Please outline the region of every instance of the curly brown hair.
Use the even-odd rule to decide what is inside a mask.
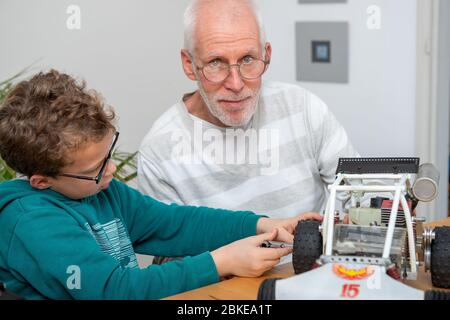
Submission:
[[[20,173],[30,177],[35,174],[40,174],[55,178],[62,168],[70,164],[68,153],[77,150],[87,142],[98,142],[115,129],[113,122],[115,115],[111,107],[105,105],[101,96],[95,91],[86,89],[85,81],[79,82],[71,76],[59,72],[54,69],[46,73],[39,73],[29,80],[20,82],[9,93],[0,107],[0,155],[10,167]]]

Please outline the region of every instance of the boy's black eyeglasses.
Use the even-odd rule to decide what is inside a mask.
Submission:
[[[86,176],[80,175],[62,173],[58,175],[61,176],[78,179],[85,180],[95,181],[98,185],[101,180],[103,176],[106,169],[108,163],[112,156],[113,152],[115,146],[119,136],[119,132],[116,132],[114,136],[113,141],[109,150],[108,154],[103,162],[99,172],[97,176],[93,177]]]

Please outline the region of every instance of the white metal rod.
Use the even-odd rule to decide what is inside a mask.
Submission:
[[[402,176],[401,174],[342,174],[343,178],[346,179],[365,179],[369,180],[374,179],[386,179],[399,180],[403,177]]]
[[[398,187],[394,186],[357,186],[346,185],[342,186],[332,186],[338,191],[360,191],[379,192],[394,192],[396,191]],[[331,188],[331,186],[328,187]]]
[[[323,252],[327,255],[331,255],[332,250],[332,246],[334,226],[334,216],[336,196],[336,190],[332,189],[338,186],[343,180],[343,176],[340,172],[336,177],[336,178],[333,184],[328,186],[331,192],[326,205],[326,209],[324,218],[322,226],[323,226],[323,231],[322,235],[324,240],[324,248]]]
[[[334,220],[335,203],[336,197],[336,190],[333,186],[331,189],[330,200],[330,204],[327,212],[325,217],[327,224],[327,231],[326,250],[325,254],[328,255],[332,255],[333,236]]]
[[[411,273],[417,273],[416,255],[415,248],[415,242],[413,226],[412,221],[412,216],[407,202],[404,195],[402,195],[401,198],[401,202],[405,215],[408,237],[409,253],[410,257],[410,261]]]
[[[383,252],[383,258],[388,259],[390,255],[390,252],[394,233],[397,216],[398,209],[400,201],[401,190],[400,185],[395,192],[394,199],[391,211],[387,234],[386,237],[385,244]]]
[[[344,175],[340,174],[338,174],[333,184],[331,185],[329,185],[329,187],[333,185],[335,186],[339,186],[344,178]]]
[[[324,217],[322,225],[322,238],[324,239],[323,244],[322,252],[324,253],[326,252],[327,230],[327,214],[329,211],[330,202],[331,198],[328,198],[326,205]]]

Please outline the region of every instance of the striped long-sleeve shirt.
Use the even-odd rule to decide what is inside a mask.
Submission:
[[[334,181],[336,168],[339,157],[354,157],[359,156],[351,144],[344,129],[338,122],[323,101],[313,94],[298,86],[281,83],[265,83],[262,88],[257,110],[247,128],[220,128],[189,114],[183,101],[174,105],[157,120],[141,145],[138,161],[138,184],[140,191],[164,202],[240,210],[248,210],[278,218],[290,217],[307,211],[322,212],[327,196],[326,186]]]

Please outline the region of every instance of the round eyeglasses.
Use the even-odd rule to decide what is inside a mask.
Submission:
[[[231,67],[237,67],[239,74],[243,79],[250,80],[254,80],[260,78],[264,73],[267,69],[267,67],[271,62],[260,59],[258,59],[248,56],[242,59],[240,63],[236,64],[229,64],[218,59],[216,59],[200,67],[194,65],[197,69],[201,71],[204,77],[209,81],[215,83],[220,83],[226,80],[229,76],[231,72]],[[191,57],[191,58],[193,62],[193,58]]]

